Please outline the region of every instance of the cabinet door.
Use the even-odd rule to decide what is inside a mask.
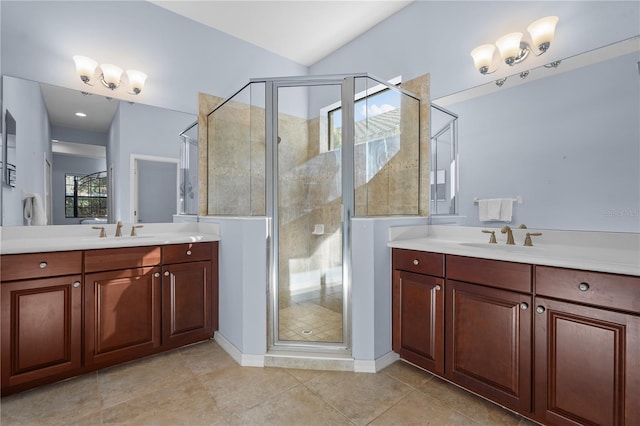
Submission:
[[[531,332],[532,322],[531,296],[514,292],[454,281],[446,280],[446,368],[445,377],[469,389],[510,408],[526,412],[531,412],[531,359],[532,337]]]
[[[395,349],[401,357],[432,372],[443,375],[444,369],[444,279],[402,271],[394,271],[394,300],[398,302],[394,308],[395,313],[394,320]]]
[[[212,291],[211,262],[196,262],[164,266],[163,274],[163,297],[162,301],[163,319],[163,329],[162,344],[168,346],[180,346],[185,344],[207,339],[212,337],[213,330],[212,323],[212,304],[213,296]]]
[[[640,418],[640,317],[543,298],[536,298],[535,331],[536,344],[535,349],[535,411],[537,416],[554,425],[596,424],[601,425],[637,425]]]
[[[150,267],[89,274],[85,275],[85,361],[87,366],[104,366],[132,359],[152,353],[160,344],[160,313],[161,300],[160,285],[160,267]]]
[[[3,394],[70,376],[72,371],[81,367],[81,309],[82,297],[81,276],[76,275],[25,281],[5,282],[1,283],[1,329],[2,349],[1,364],[2,390]]]

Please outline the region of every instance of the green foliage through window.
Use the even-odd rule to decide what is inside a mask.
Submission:
[[[70,218],[103,217],[107,217],[107,175],[106,170],[88,175],[83,175],[67,174],[65,177],[65,217]]]

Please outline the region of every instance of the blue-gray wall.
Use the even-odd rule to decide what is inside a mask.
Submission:
[[[47,112],[38,83],[3,76],[3,102],[2,121],[5,116],[5,111],[9,110],[16,121],[16,186],[12,188],[2,182],[2,226],[9,226],[26,224],[23,215],[22,192],[37,193],[44,201],[45,197],[44,178],[44,164],[46,158],[51,163],[50,129]]]

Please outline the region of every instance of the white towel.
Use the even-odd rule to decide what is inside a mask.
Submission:
[[[37,194],[31,193],[23,193],[24,207],[23,211],[24,217],[27,221],[27,225],[42,226],[47,225],[47,219],[43,204],[41,197]]]
[[[479,221],[497,221],[510,222],[512,219],[512,213],[513,199],[482,199],[478,201],[479,207]]]
[[[479,205],[479,221],[494,221],[500,219],[500,212],[501,204],[500,199],[482,199],[478,201]]]
[[[511,222],[512,218],[513,203],[513,199],[501,199],[500,206],[500,213],[499,220],[505,222]]]

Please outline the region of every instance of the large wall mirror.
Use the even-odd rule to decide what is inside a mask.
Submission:
[[[120,100],[7,76],[2,76],[2,106],[4,115],[14,120],[13,131],[12,152],[6,153],[7,143],[3,147],[3,158],[13,158],[12,186],[5,178],[2,188],[2,226],[17,226],[29,224],[23,213],[24,198],[29,194],[37,194],[48,224],[90,224],[98,222],[171,222],[174,214],[180,212],[180,181],[185,172],[179,167],[183,138],[180,134],[196,120],[195,115]],[[10,172],[4,167],[3,175]]]
[[[491,81],[481,86],[432,101],[456,114],[460,167],[459,216],[457,221],[450,222],[469,226],[500,227],[504,222],[480,222],[477,199],[496,198],[521,198],[523,204],[513,203],[512,227],[523,223],[530,228],[631,232],[640,232],[640,74],[640,36],[629,39],[547,65],[528,70],[523,62],[513,69],[516,73],[505,80]]]

